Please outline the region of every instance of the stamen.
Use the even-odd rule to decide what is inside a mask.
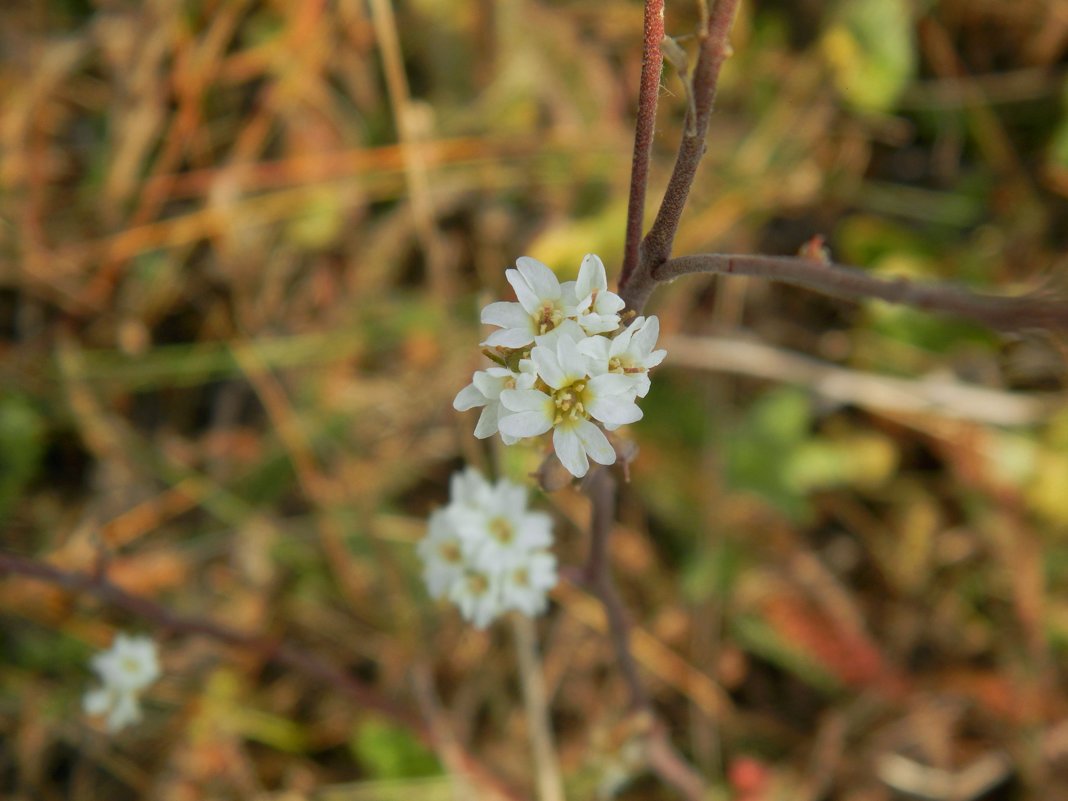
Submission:
[[[501,517],[496,517],[491,520],[488,526],[491,536],[496,540],[503,545],[510,544],[514,539],[514,529],[509,521]]]

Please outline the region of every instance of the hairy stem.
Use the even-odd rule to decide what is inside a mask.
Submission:
[[[645,196],[648,183],[650,155],[654,132],[659,89],[663,60],[660,44],[664,37],[664,0],[645,0],[642,64],[626,227],[624,257],[620,275],[620,285],[624,284],[638,265],[644,215]]]
[[[692,76],[693,111],[688,113],[674,168],[654,223],[642,242],[638,267],[621,279],[620,293],[631,310],[640,314],[656,283],[652,271],[669,258],[684,207],[703,154],[721,66],[730,53],[728,37],[740,0],[716,0],[708,18],[707,26],[702,33],[699,55]]]
[[[629,705],[635,712],[649,707],[649,700],[640,678],[639,671],[630,646],[629,624],[625,608],[612,579],[608,554],[608,546],[615,518],[616,480],[607,469],[594,469],[588,476],[583,486],[592,504],[591,543],[584,579],[589,589],[596,595],[603,605],[610,635],[619,665],[628,689],[630,698]]]
[[[763,278],[811,289],[827,295],[851,300],[876,299],[934,312],[940,312],[974,320],[993,328],[1005,330],[1041,329],[1068,331],[1068,302],[1029,295],[1010,297],[977,294],[949,284],[917,283],[903,278],[883,279],[857,268],[801,257],[717,254],[698,254],[667,260],[652,272],[654,282],[669,281],[686,274],[697,273],[739,275]]]
[[[675,750],[663,725],[656,719],[655,710],[640,677],[637,663],[631,648],[630,627],[625,607],[612,579],[608,551],[611,532],[614,524],[617,482],[608,469],[598,468],[588,474],[582,487],[592,503],[591,544],[583,578],[588,588],[598,599],[603,607],[610,636],[620,670],[628,689],[630,712],[647,716],[652,727],[645,741],[649,767],[667,784],[673,787],[689,801],[701,801],[705,796],[705,783],[696,770]]]

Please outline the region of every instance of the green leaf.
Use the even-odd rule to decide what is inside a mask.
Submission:
[[[743,421],[727,435],[725,454],[726,479],[729,487],[736,490],[747,490],[758,495],[793,520],[801,520],[808,512],[808,506],[802,493],[790,481],[785,469],[789,455],[805,441],[811,421],[811,408],[807,394],[791,387],[770,392],[755,403]]]
[[[420,744],[408,730],[393,725],[379,718],[367,718],[358,725],[350,740],[350,750],[373,779],[399,779],[435,775],[441,772],[441,767],[433,753]]]
[[[904,0],[847,0],[839,3],[821,40],[821,49],[830,66],[835,84],[847,101],[866,111],[887,111],[893,107],[901,93],[912,79],[916,69],[913,23],[910,16],[909,4]]]
[[[884,484],[893,474],[898,464],[898,455],[891,438],[875,432],[859,432],[834,439],[824,438],[814,439],[802,445],[785,460],[784,473],[787,485],[802,493],[820,489],[842,486],[874,488]]]
[[[43,456],[45,426],[41,416],[26,398],[16,395],[0,399],[0,521],[8,517],[24,487],[37,473]]]
[[[809,655],[805,653],[787,640],[762,618],[752,615],[744,615],[736,618],[731,627],[733,636],[745,650],[761,658],[787,672],[798,677],[814,688],[830,693],[841,690],[841,683],[836,677]]]

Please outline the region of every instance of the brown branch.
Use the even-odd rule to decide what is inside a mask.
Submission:
[[[608,552],[609,541],[615,518],[616,480],[607,469],[593,469],[582,486],[592,505],[591,539],[589,555],[584,572],[584,582],[602,603],[606,616],[608,628],[618,662],[630,695],[629,704],[633,712],[649,708],[650,703],[639,674],[637,665],[630,647],[629,623],[624,605],[612,580]]]
[[[652,272],[669,257],[682,213],[699,164],[703,154],[721,66],[730,54],[728,37],[740,0],[716,0],[708,18],[707,28],[703,31],[698,58],[692,76],[693,112],[687,112],[685,128],[671,176],[655,221],[641,244],[638,266],[620,282],[620,293],[631,310],[640,314],[656,283]]]
[[[431,728],[415,713],[383,697],[364,683],[303,648],[286,643],[276,638],[257,636],[237,630],[204,618],[180,615],[149,599],[129,593],[99,575],[66,571],[37,559],[0,551],[0,576],[17,575],[48,583],[74,593],[90,595],[107,604],[149,622],[164,630],[181,634],[205,636],[229,646],[256,653],[266,659],[288,667],[314,680],[317,686],[327,686],[348,697],[360,707],[372,710],[409,729],[430,748],[437,746]],[[463,768],[479,784],[499,798],[511,801],[522,801],[523,797],[507,786],[467,752],[462,752]]]
[[[918,283],[902,278],[878,278],[860,269],[801,257],[716,254],[699,254],[668,260],[654,270],[651,277],[654,282],[669,281],[686,274],[701,273],[736,275],[764,278],[814,290],[827,295],[850,300],[875,299],[974,320],[990,327],[1005,330],[1042,329],[1068,331],[1068,301],[1044,298],[1031,295],[1012,297],[977,294],[949,284],[935,283]]]
[[[663,58],[660,45],[664,37],[664,0],[645,0],[643,52],[638,105],[625,239],[624,257],[620,275],[620,285],[625,283],[638,264],[643,224],[645,197],[648,181],[650,155],[655,126],[657,105]]]
[[[607,468],[596,468],[588,474],[582,488],[592,503],[591,539],[589,555],[583,573],[583,582],[602,604],[609,633],[620,669],[628,689],[630,712],[647,716],[652,725],[645,742],[649,767],[665,782],[691,801],[701,801],[706,795],[705,783],[699,774],[674,748],[663,724],[659,721],[647,692],[641,681],[637,663],[630,646],[630,627],[625,607],[612,579],[608,551],[611,532],[614,524],[617,482]]]

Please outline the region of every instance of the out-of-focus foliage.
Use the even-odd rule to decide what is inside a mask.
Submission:
[[[455,797],[445,773],[459,752],[533,798],[531,758],[507,627],[479,635],[421,594],[414,548],[428,512],[446,501],[448,476],[463,460],[525,480],[542,462],[537,448],[487,452],[449,405],[477,365],[478,308],[509,293],[503,270],[528,253],[572,279],[585,252],[598,252],[618,274],[640,62],[640,3],[393,2],[393,23],[357,0],[46,0],[0,6],[0,545],[73,571],[101,571],[124,589],[321,656],[406,714],[393,718],[349,702],[306,674],[203,638],[159,634],[165,675],[145,696],[146,721],[113,740],[79,714],[89,655],[143,620],[23,578],[0,578],[0,797],[20,799],[370,799]],[[630,435],[641,448],[622,493],[611,558],[632,618],[635,659],[674,740],[724,799],[900,799],[915,776],[956,782],[960,800],[1068,797],[1068,544],[1068,432],[1064,343],[1037,331],[1005,338],[955,320],[876,303],[851,304],[768,283],[693,278],[662,287],[652,299],[669,353]],[[958,282],[989,293],[1065,292],[1068,215],[1068,33],[1060,3],[1037,1],[742,2],[705,155],[675,251],[793,253],[821,233],[835,259],[889,275]],[[591,597],[565,581],[539,634],[559,751],[571,798],[617,785],[624,800],[672,797],[635,767],[625,690]],[[801,356],[847,375],[790,385],[744,363],[700,371],[671,363],[674,334],[759,340],[768,359]],[[649,199],[651,215],[683,129],[684,91],[665,70]],[[537,499],[555,514],[563,564],[582,561],[589,507],[572,487]],[[381,43],[396,34],[411,98],[392,98]],[[667,31],[693,53],[696,4],[668,3]],[[905,411],[890,378],[905,380],[910,398],[951,398]],[[449,734],[434,754],[411,721]],[[1017,410],[1013,426],[990,425],[991,411]],[[958,783],[981,773],[989,784],[966,793]]]

